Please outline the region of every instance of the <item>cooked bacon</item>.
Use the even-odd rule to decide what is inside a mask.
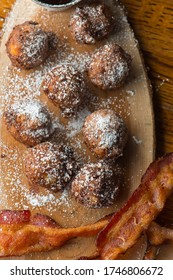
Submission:
[[[100,258],[99,254],[96,252],[95,255],[89,256],[82,256],[77,260],[99,260]]]
[[[15,211],[7,210],[1,210],[0,213],[0,224],[18,224],[25,223],[30,221],[31,214],[29,210],[16,211],[14,210]]]
[[[147,234],[150,244],[155,245],[160,245],[164,243],[166,241],[173,241],[173,229],[167,227],[163,227],[156,223],[157,222],[152,222],[147,231]]]
[[[61,228],[61,226],[54,220],[50,217],[49,216],[38,213],[34,214],[36,215],[31,216],[30,223],[31,224],[36,226],[43,227]]]
[[[38,214],[32,216],[29,210],[20,211],[0,210],[0,256],[19,256],[33,252],[46,251],[62,246],[66,242],[71,239],[80,236],[84,237],[96,235],[99,231],[104,228],[110,219],[110,215],[93,224],[88,225],[75,228],[62,228],[52,219],[46,215]]]
[[[133,194],[124,207],[114,214],[110,220],[110,216],[104,218],[94,224],[73,228],[63,228],[48,216],[40,214],[32,215],[29,210],[18,211],[4,210],[0,210],[0,256],[19,256],[33,252],[46,251],[60,247],[69,240],[76,237],[85,237],[95,235],[99,233],[97,240],[97,246],[98,250],[95,255],[98,253],[102,259],[116,259],[136,243],[142,232],[149,228],[150,236],[150,241],[154,244],[158,243],[151,238],[158,233],[158,228],[154,225],[154,231],[152,222],[163,208],[167,198],[173,190],[173,152],[152,163],[143,176],[139,187]],[[164,234],[161,242],[166,239],[172,240],[173,236],[172,232],[162,228],[160,233]]]
[[[149,243],[144,259],[146,260],[150,260],[155,259],[159,251],[161,245],[167,241],[169,241],[173,242],[173,228],[163,227],[158,224],[159,223],[153,222],[152,222],[146,232]]]
[[[141,183],[137,189],[132,195],[124,207],[114,214],[112,218],[108,224],[99,234],[97,240],[97,247],[102,259],[116,259],[135,243],[143,231],[145,231],[160,212],[163,208],[166,200],[173,190],[173,153],[170,153],[159,159],[153,162],[148,168],[146,172],[141,179]]]
[[[157,246],[149,245],[146,251],[144,258],[144,260],[154,260],[156,257],[159,251],[159,247]]]

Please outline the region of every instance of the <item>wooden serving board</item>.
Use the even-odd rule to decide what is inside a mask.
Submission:
[[[77,226],[94,222],[107,214],[118,210],[125,202],[138,185],[142,174],[154,158],[154,127],[152,101],[151,90],[147,77],[144,65],[138,48],[138,44],[128,23],[126,16],[122,7],[117,1],[109,0],[103,1],[110,5],[111,9],[115,15],[116,23],[115,30],[109,38],[93,46],[78,45],[72,38],[68,26],[69,19],[74,8],[61,12],[56,12],[48,11],[37,5],[30,0],[17,0],[9,17],[6,23],[0,49],[0,101],[1,105],[0,124],[0,165],[1,169],[0,180],[0,209],[29,209],[34,212],[39,212],[50,215],[60,224],[65,227]],[[27,148],[15,140],[7,131],[2,119],[2,115],[5,105],[15,99],[21,99],[27,96],[30,99],[39,99],[43,101],[53,114],[57,128],[52,140],[58,142],[64,141],[73,147],[78,158],[84,162],[96,161],[84,144],[80,131],[85,117],[93,111],[99,108],[112,108],[123,117],[127,125],[129,132],[129,139],[123,156],[120,160],[124,170],[125,178],[119,197],[112,207],[100,209],[89,209],[77,203],[70,195],[69,189],[62,193],[56,194],[44,189],[39,189],[38,193],[33,193],[27,182],[23,169],[23,156]],[[125,85],[117,91],[102,91],[92,87],[91,89],[93,97],[90,105],[86,103],[86,107],[81,111],[76,118],[65,121],[56,107],[50,103],[48,99],[40,91],[40,85],[44,76],[48,71],[59,63],[66,62],[73,64],[83,71],[84,71],[87,64],[93,51],[108,41],[114,41],[121,45],[133,58],[131,73]],[[22,71],[11,66],[11,62],[7,56],[6,51],[5,44],[13,27],[17,24],[22,23],[27,20],[38,21],[45,30],[52,31],[56,33],[59,39],[59,47],[55,54],[51,55],[42,66],[30,71]],[[76,259],[83,255],[91,255],[95,249],[95,238],[78,238],[71,241],[60,249],[49,252],[29,255],[21,258],[24,259]],[[133,256],[127,258],[140,259],[145,248],[141,244],[138,247],[139,251],[135,249],[136,255],[133,251]]]

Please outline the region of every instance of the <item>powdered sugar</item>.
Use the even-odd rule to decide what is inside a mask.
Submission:
[[[118,44],[114,43],[109,43],[98,49],[92,57],[88,72],[90,78],[94,85],[95,85],[104,90],[109,89],[116,89],[124,84],[126,79],[129,74],[131,61],[131,56],[122,49]]]
[[[77,8],[76,9],[72,15],[70,21],[70,26],[72,33],[73,36],[78,42],[88,44],[92,44],[96,43],[97,40],[100,40],[108,36],[111,32],[113,28],[113,17],[110,10],[105,6],[101,5],[101,4],[96,6],[91,4],[85,6]]]
[[[53,130],[52,122],[51,117],[46,107],[45,107],[37,100],[28,100],[24,99],[23,101],[14,102],[9,106],[6,109],[4,113],[4,120],[6,124],[7,130],[12,134],[14,138],[23,143],[29,146],[35,145],[45,140],[52,134]]]
[[[116,158],[121,155],[127,140],[127,131],[126,126],[122,118],[117,115],[114,110],[106,109],[102,109],[94,112],[86,118],[83,129],[84,140],[87,145],[92,151],[96,157],[103,158]]]
[[[80,132],[84,123],[85,118],[91,113],[86,107],[85,109],[84,109],[79,112],[78,112],[77,116],[73,118],[69,121],[67,127],[66,125],[67,133],[67,137],[71,138],[73,137]]]
[[[39,59],[38,56],[39,54],[40,56],[40,50],[45,49],[45,51],[48,50],[44,47],[47,45],[48,45],[48,37],[47,33],[44,32],[40,30],[39,30],[35,33],[31,34],[30,38],[29,36],[28,36],[26,41],[24,42],[23,51],[25,55],[27,55],[28,58],[31,58],[31,60],[35,60],[35,61]],[[32,45],[31,43],[32,41]],[[40,58],[41,60],[41,57]]]
[[[27,100],[25,101],[21,101],[14,103],[11,105],[11,109],[15,111],[17,115],[27,115],[28,117],[31,121],[35,121],[37,120],[42,123],[45,123],[47,121],[46,114],[43,114],[42,109],[43,108],[41,104],[41,103],[36,100],[35,101],[31,100]]]
[[[81,73],[71,65],[68,63],[61,63],[50,71],[46,76],[43,81],[43,85],[42,87],[44,91],[52,102],[56,105],[58,105],[61,110],[63,116],[68,118],[76,114],[85,101],[86,97],[86,93],[88,89],[85,79]]]
[[[117,195],[119,191],[120,184],[121,170],[118,165],[113,167],[103,161],[99,161],[101,162],[86,164],[82,168],[75,178],[72,184],[72,192],[75,197],[87,207],[98,208],[105,206],[110,206],[114,202]]]
[[[1,164],[3,164],[3,168],[1,170],[1,179],[5,180],[6,184],[5,183],[5,187],[1,181],[1,185],[0,192],[1,195],[0,202],[3,208],[22,209],[30,209],[30,208],[38,210],[42,208],[46,207],[50,215],[54,213],[57,207],[63,205],[67,208],[69,208],[71,204],[68,196],[68,192],[69,191],[65,190],[60,194],[58,196],[51,192],[47,190],[43,192],[37,193],[33,192],[27,187],[26,183],[23,179],[23,159],[24,158],[20,157],[21,152],[20,148],[9,146],[8,147],[1,142],[0,144],[1,156]],[[7,207],[7,201],[9,201],[9,205]],[[15,165],[14,169],[10,168]]]
[[[67,190],[64,190],[60,197],[58,198],[52,193],[48,193],[44,195],[42,195],[35,193],[31,193],[27,195],[26,194],[26,199],[29,205],[30,205],[34,208],[45,206],[50,209],[52,208],[51,205],[55,206],[57,207],[58,205],[65,204],[69,206],[70,206],[70,203],[68,198],[68,194]]]
[[[0,106],[3,112],[5,106],[14,101],[23,100],[42,99],[43,95],[40,91],[40,87],[43,80],[48,71],[55,67],[60,63],[68,63],[74,67],[79,71],[84,72],[90,63],[92,51],[86,48],[84,50],[73,42],[71,46],[69,43],[69,34],[68,27],[64,25],[63,21],[56,27],[54,23],[57,19],[57,13],[50,13],[42,10],[34,4],[28,1],[26,8],[28,11],[28,16],[20,17],[16,20],[12,13],[7,28],[6,39],[14,24],[23,22],[30,19],[39,21],[44,29],[49,29],[49,25],[61,33],[58,50],[52,55],[39,67],[33,71],[25,72],[6,64],[3,66],[2,73],[0,77],[1,91],[2,101]],[[3,181],[7,184],[2,183],[2,192],[1,201],[12,201],[9,207],[18,209],[23,208],[29,208],[44,211],[49,214],[56,213],[61,207],[68,210],[68,217],[70,212],[79,212],[75,205],[72,206],[69,196],[68,190],[57,195],[49,191],[44,191],[40,190],[39,193],[32,193],[23,175],[23,163],[22,159],[25,148],[22,146],[17,146],[10,141],[1,145],[1,153],[2,175]],[[98,93],[98,98],[91,102],[91,107],[85,103],[85,108],[78,113],[76,118],[73,118],[64,123],[57,113],[57,108],[51,107],[51,110],[55,113],[56,117],[53,124],[54,128],[57,128],[58,134],[63,134],[65,143],[72,145],[76,150],[76,154],[80,153],[81,163],[84,157],[88,163],[91,159],[86,147],[83,144],[83,140],[80,135],[85,117],[95,110],[102,108],[114,108],[123,118],[128,120],[131,112],[129,104],[124,96],[123,89],[119,91],[111,93],[107,91],[104,96],[102,92]],[[110,40],[114,40],[116,33],[116,42],[123,46],[126,50],[132,52],[128,48],[130,34],[124,30],[124,25],[126,21],[121,7],[117,6],[112,10],[116,17],[116,28]],[[114,1],[105,1],[112,9]],[[106,140],[110,145],[112,140],[109,136]],[[86,217],[86,221],[92,219],[93,215],[88,215],[91,217]],[[93,89],[93,96],[98,91]],[[44,98],[44,102],[49,104],[48,100]],[[62,18],[61,12],[59,13],[60,21]],[[134,90],[133,84],[129,90]],[[10,166],[15,166],[14,171]],[[56,137],[54,141],[58,141]]]

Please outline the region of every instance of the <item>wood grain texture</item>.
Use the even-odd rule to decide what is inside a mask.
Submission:
[[[173,39],[172,33],[173,27],[173,7],[172,0],[121,0],[127,9],[129,21],[134,31],[144,58],[145,63],[148,69],[148,73],[153,87],[153,100],[155,116],[156,130],[156,156],[159,156],[167,152],[173,151],[173,73],[172,69],[173,63],[173,49],[172,51]],[[7,15],[15,0],[1,0],[0,7],[0,27],[2,27],[4,19]],[[160,218],[163,222],[163,220],[167,222],[173,221],[173,200],[172,198],[168,201],[163,213]]]
[[[25,146],[14,140],[7,131],[2,120],[2,116],[0,117],[1,147],[1,154],[7,156],[2,158],[0,181],[2,194],[0,202],[0,208],[19,209],[23,209],[24,206],[29,208],[32,212],[39,212],[50,215],[60,224],[65,227],[72,227],[93,222],[108,214],[118,210],[125,202],[130,195],[139,184],[141,176],[154,157],[153,113],[151,101],[151,93],[146,74],[136,43],[133,33],[130,29],[121,7],[111,0],[105,0],[112,10],[116,17],[117,28],[106,41],[113,40],[122,46],[133,58],[131,70],[128,80],[124,86],[114,91],[100,91],[93,88],[93,94],[97,94],[98,98],[94,100],[93,108],[91,111],[101,108],[110,108],[115,109],[118,114],[122,115],[127,124],[129,134],[129,138],[123,158],[124,180],[125,191],[121,191],[115,204],[108,208],[94,209],[88,209],[78,203],[68,194],[67,203],[61,201],[65,194],[57,193],[53,195],[54,199],[53,202],[50,198],[51,193],[40,187],[39,192],[35,194],[34,201],[37,194],[45,199],[50,203],[35,204],[31,198],[30,186],[26,180],[24,173],[22,159],[26,150]],[[30,0],[17,0],[12,13],[7,22],[0,49],[1,60],[0,69],[0,79],[1,83],[0,92],[0,97],[2,106],[11,102],[13,98],[39,98],[44,102],[54,114],[61,124],[66,132],[68,132],[67,123],[61,117],[56,107],[52,105],[40,91],[40,84],[45,73],[43,70],[47,71],[62,61],[70,63],[76,61],[75,65],[80,69],[86,69],[85,60],[88,61],[91,53],[101,45],[105,44],[105,40],[92,46],[82,45],[76,43],[71,36],[71,33],[68,27],[69,20],[73,9],[58,13],[53,13],[42,8],[34,3]],[[7,55],[5,45],[13,27],[17,24],[24,22],[26,20],[32,20],[40,23],[43,29],[55,32],[58,38],[65,41],[63,46],[68,46],[67,49],[60,47],[57,52],[42,65],[36,69],[30,70],[30,72],[20,71],[16,73]],[[53,134],[54,141],[60,141],[69,145],[74,149],[76,155],[83,159],[81,163],[86,162],[96,161],[85,147],[81,133],[68,137],[68,133],[63,133],[62,129]],[[41,258],[64,259],[75,258],[84,254],[89,248],[88,255],[92,254],[91,249],[95,242],[90,240],[89,247],[88,242],[83,240],[81,245],[79,246],[78,240],[74,240],[73,247],[64,247],[54,252],[42,254]]]
[[[173,64],[173,38],[172,34],[173,28],[173,5],[172,0],[122,0],[128,12],[128,19],[132,27],[139,42],[140,48],[142,51],[145,63],[148,68],[148,74],[153,87],[153,100],[155,117],[156,137],[156,157],[164,154],[173,151],[173,76],[172,68]],[[171,196],[159,218],[160,221],[168,223],[168,224],[173,221],[173,196]]]
[[[143,54],[146,65],[149,67],[148,71],[153,87],[153,100],[155,111],[156,133],[157,147],[156,145],[157,156],[173,150],[173,97],[172,93],[173,87],[173,74],[172,70],[173,62],[173,52],[172,48],[173,42],[172,32],[173,26],[173,6],[171,0],[164,1],[158,0],[122,0],[128,11],[128,17],[138,40],[139,40],[139,44]]]

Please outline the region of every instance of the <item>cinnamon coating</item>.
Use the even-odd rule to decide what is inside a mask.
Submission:
[[[81,73],[72,66],[68,64],[60,64],[51,70],[45,77],[42,84],[42,88],[52,102],[61,109],[62,115],[67,118],[68,118],[76,114],[79,109],[81,108],[85,101],[86,96],[88,92],[88,88],[86,84],[85,80]]]
[[[25,168],[25,172],[28,179],[29,184],[34,187],[44,187],[55,192],[63,190],[68,184],[71,180],[76,171],[77,165],[73,155],[73,151],[68,147],[64,145],[59,145],[53,144],[49,142],[44,142],[34,147],[29,149],[24,159]]]
[[[16,140],[28,146],[34,146],[48,139],[53,132],[54,131],[52,123],[52,118],[46,107],[42,105],[39,101],[35,100],[25,100],[23,101],[19,101],[9,105],[6,109],[3,115],[4,121],[9,132]]]
[[[51,32],[45,32],[40,26],[37,22],[27,21],[14,27],[12,31],[6,44],[7,53],[12,63],[12,65],[23,69],[28,70],[34,68],[42,63],[47,58],[49,54],[51,49],[55,47],[56,35]]]
[[[116,89],[123,85],[125,82],[129,74],[131,62],[131,56],[124,51],[120,46],[114,43],[109,43],[98,49],[93,55],[91,59],[91,62],[88,68],[88,75],[92,83],[101,89],[106,90],[111,90]]]
[[[115,159],[122,155],[124,147],[127,141],[128,133],[126,126],[122,118],[116,114],[113,110],[109,109],[101,109],[94,112],[88,116],[85,120],[82,131],[83,132],[84,140],[86,144],[94,155],[99,158],[103,159],[104,158],[113,158]]]
[[[121,178],[122,174],[120,167],[117,165],[113,167],[113,166],[102,161],[99,162],[87,164],[83,166],[73,181],[72,184],[71,190],[77,201],[83,204],[89,208],[98,208],[110,206],[114,203],[117,196],[119,192],[121,182]]]
[[[69,27],[70,25],[71,32],[74,39],[79,43],[89,44],[93,44],[97,41],[101,40],[107,37],[111,32],[113,28],[113,17],[111,12],[108,6],[104,4],[90,4],[88,5],[84,5],[80,7],[77,7],[71,17]]]

